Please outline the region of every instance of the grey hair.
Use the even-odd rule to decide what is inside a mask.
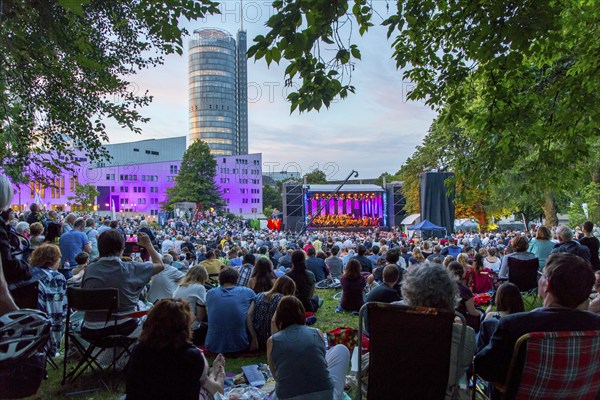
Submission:
[[[572,241],[574,236],[572,230],[568,227],[564,225],[559,225],[556,230],[556,233],[558,237],[564,241]]]
[[[4,210],[12,204],[13,196],[14,193],[11,182],[4,175],[0,175],[0,210]]]
[[[446,309],[452,311],[455,309],[457,294],[457,284],[450,276],[448,272],[443,266],[434,264],[425,264],[415,268],[409,269],[405,275],[403,280],[401,289],[403,297],[407,304],[411,306],[417,306],[439,308]]]
[[[148,226],[148,222],[146,220],[142,220],[140,223],[141,228],[142,227],[146,227]]]
[[[174,261],[173,256],[169,254],[166,254],[162,256],[162,260],[163,264],[170,265],[172,265],[173,261]]]
[[[22,234],[28,229],[30,228],[30,224],[24,221],[20,221],[22,222],[18,222],[15,228],[17,232],[17,233]]]

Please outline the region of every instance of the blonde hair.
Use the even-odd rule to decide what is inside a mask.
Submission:
[[[424,256],[419,248],[414,248],[412,253],[412,257],[418,262],[420,263],[425,261],[425,257]]]
[[[460,263],[463,267],[467,267],[468,265],[468,255],[464,253],[459,253],[461,254],[458,254],[456,261]]]
[[[208,279],[208,274],[206,270],[203,266],[197,265],[190,268],[185,275],[180,281],[179,286],[184,287],[194,284],[199,284],[203,285]]]
[[[449,255],[444,258],[443,263],[444,267],[446,267],[447,268],[450,262],[454,261],[454,257],[450,255]]]

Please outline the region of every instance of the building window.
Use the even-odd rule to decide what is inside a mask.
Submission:
[[[135,152],[139,152],[139,149],[138,148],[134,148],[133,151]]]

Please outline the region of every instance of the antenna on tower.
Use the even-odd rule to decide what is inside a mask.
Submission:
[[[240,14],[241,26],[240,30],[242,31],[244,30],[243,25],[243,0],[240,0]]]

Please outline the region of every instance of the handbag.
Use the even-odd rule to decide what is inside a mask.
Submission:
[[[200,346],[204,344],[208,330],[208,323],[206,322],[201,322],[199,327],[193,330],[192,333],[192,343],[197,346]]]
[[[46,352],[37,352],[27,358],[18,360],[5,361],[0,364],[0,398],[21,398],[31,396],[36,394],[46,374],[45,366],[46,362]]]
[[[329,347],[332,347],[336,345],[341,344],[345,346],[352,352],[354,348],[358,345],[358,330],[356,329],[345,327],[338,327],[326,333]],[[363,352],[369,351],[370,345],[369,340],[367,336],[363,334],[361,340],[361,347]]]

